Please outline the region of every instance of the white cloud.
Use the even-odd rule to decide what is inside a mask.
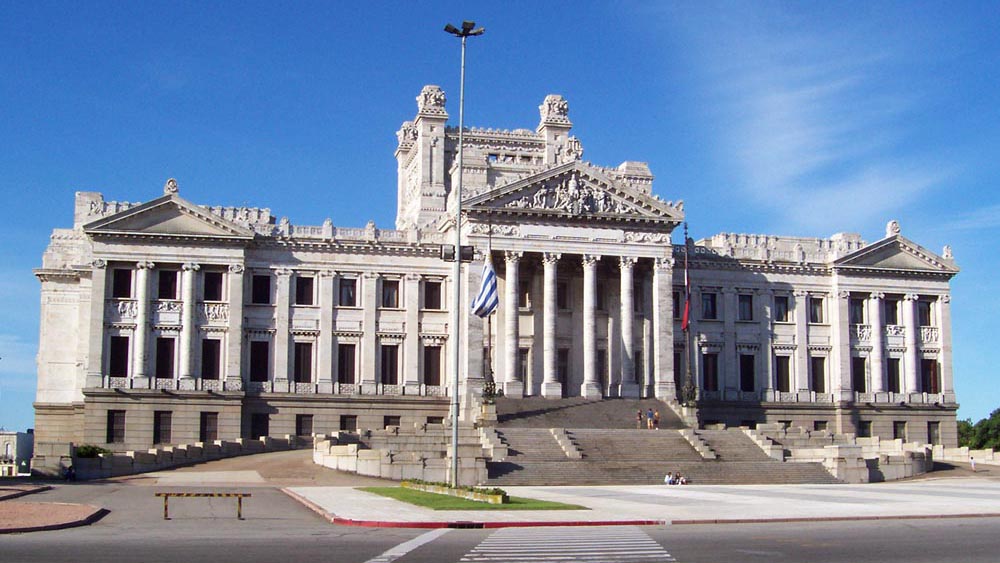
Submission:
[[[948,231],[970,231],[996,229],[1000,227],[1000,204],[994,204],[976,209],[953,218],[942,225],[939,230]]]
[[[36,344],[32,341],[27,341],[19,336],[0,333],[0,386],[4,391],[15,390],[34,390],[36,385]]]

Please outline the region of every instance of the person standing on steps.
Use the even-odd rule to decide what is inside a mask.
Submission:
[[[648,408],[646,416],[647,429],[653,429],[654,425],[653,426],[654,418],[654,412],[652,408]]]
[[[637,411],[637,429],[642,429],[643,421],[643,414],[641,410],[641,409]]]
[[[660,414],[658,410],[656,410],[655,412],[654,410],[653,421],[653,428],[658,430],[660,425]]]

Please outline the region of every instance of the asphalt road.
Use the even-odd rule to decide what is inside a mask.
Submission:
[[[236,520],[234,499],[181,498],[171,502],[171,521],[162,520],[162,502],[153,496],[154,488],[117,483],[68,485],[33,497],[32,501],[93,503],[108,507],[112,513],[92,526],[59,531],[0,536],[0,561],[7,563],[32,562],[231,562],[333,561],[337,563],[397,562],[402,563],[451,563],[470,557],[481,563],[521,560],[543,563],[547,561],[677,561],[683,563],[780,561],[785,562],[831,563],[951,562],[996,563],[1000,558],[1000,518],[987,518],[733,525],[684,525],[660,527],[556,528],[439,531],[334,527],[272,487],[250,487],[253,497],[244,504],[245,521]]]

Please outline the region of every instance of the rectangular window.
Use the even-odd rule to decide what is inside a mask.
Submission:
[[[157,299],[166,300],[174,300],[178,299],[178,276],[179,272],[175,270],[158,270]]]
[[[934,421],[929,421],[927,424],[927,442],[933,445],[941,445],[940,426],[940,422]]]
[[[295,305],[314,305],[314,278],[310,276],[297,276],[295,282]]]
[[[777,391],[785,393],[791,392],[790,356],[776,356],[775,361],[776,381]]]
[[[753,296],[750,294],[740,294],[738,297],[738,321],[754,321],[753,308]]]
[[[295,420],[296,436],[307,437],[313,435],[313,416],[309,414],[297,414]]]
[[[703,386],[705,391],[713,392],[718,391],[718,353],[702,353],[703,375]]]
[[[424,281],[424,309],[431,310],[442,310],[442,283],[439,281]]]
[[[428,416],[427,419],[427,424],[433,424],[438,425],[443,424],[444,420],[444,416]]]
[[[399,346],[384,344],[380,346],[380,380],[383,385],[398,385],[398,356]]]
[[[204,287],[203,292],[203,301],[223,301],[223,272],[218,272],[208,271],[204,273],[203,280]]]
[[[818,357],[814,356],[810,358],[810,373],[812,388],[813,391],[817,393],[826,393],[826,382],[825,357]]]
[[[201,378],[208,380],[218,380],[220,375],[221,351],[221,340],[217,339],[203,339],[201,351]]]
[[[682,374],[684,373],[683,358],[684,355],[680,352],[676,351],[673,354],[674,369],[673,370],[673,379],[676,390],[680,390],[682,386]]]
[[[714,293],[702,293],[701,297],[702,299],[702,313],[701,318],[707,320],[715,320],[718,318],[717,301],[717,295]]]
[[[826,431],[828,428],[828,422],[826,421],[814,421],[813,428],[814,426],[814,431]]]
[[[819,324],[824,322],[823,307],[823,298],[819,297],[809,297],[808,300],[809,323]]]
[[[155,377],[159,379],[173,379],[175,374],[175,339],[170,337],[158,337],[156,341]]]
[[[384,279],[381,284],[381,297],[380,304],[382,308],[399,308],[399,280]]]
[[[338,302],[339,306],[344,307],[357,307],[357,297],[356,292],[357,280],[353,278],[341,278],[338,282],[338,293],[339,297]]]
[[[436,386],[441,386],[441,352],[442,348],[439,346],[424,346],[423,369],[424,367],[423,380],[425,385]]]
[[[922,299],[917,301],[917,309],[919,326],[935,326],[933,311],[933,305],[932,301]]]
[[[939,365],[936,359],[922,359],[920,364],[921,368],[921,388],[923,392],[934,394],[940,393],[940,388]]]
[[[867,421],[863,420],[859,421],[857,429],[857,437],[862,438],[868,438],[872,437],[872,421]]]
[[[888,391],[892,393],[901,393],[900,362],[900,358],[889,358],[886,365],[887,373],[887,381]]]
[[[252,413],[250,422],[251,424],[251,439],[257,439],[264,437],[269,436],[269,414],[265,413]]]
[[[849,303],[849,320],[850,324],[865,324],[865,309],[864,305],[865,303],[864,299],[858,298],[850,298]]]
[[[779,295],[774,297],[774,310],[773,314],[775,322],[789,322],[789,300],[788,296]]]
[[[271,275],[254,275],[252,278],[252,304],[261,304],[266,305],[271,303]]]
[[[270,367],[269,362],[269,351],[270,345],[269,341],[250,341],[250,347],[249,370],[251,382],[265,382],[269,380]]]
[[[218,434],[218,412],[200,412],[199,435],[199,441],[203,443],[212,442],[219,439]]]
[[[169,444],[171,441],[171,427],[172,415],[171,411],[154,411],[153,430],[153,441],[154,445],[159,444]]]
[[[109,410],[107,413],[106,438],[106,442],[110,444],[117,443],[125,443],[125,420],[126,410]]]
[[[883,303],[884,323],[887,325],[899,325],[898,317],[899,301],[896,299],[886,298]]]
[[[355,384],[355,344],[338,344],[338,383],[343,384]]]
[[[751,392],[755,391],[755,355],[751,354],[741,354],[739,358],[740,364],[740,389],[744,392]]]
[[[518,348],[518,372],[519,380],[527,384],[527,380],[529,373],[529,348]]]
[[[558,310],[567,310],[570,308],[569,301],[570,301],[569,294],[569,284],[566,282],[558,282],[556,285],[556,304]]]
[[[853,391],[860,393],[867,393],[866,363],[867,364],[866,358],[862,357],[851,357],[851,372]]]
[[[356,432],[358,428],[357,417],[356,415],[341,415],[339,423],[339,430],[347,432]]]
[[[110,341],[108,375],[112,377],[128,377],[129,371],[129,358],[130,338],[127,336],[111,336]]]
[[[112,269],[112,298],[132,298],[132,270],[128,269]]]
[[[304,342],[296,342],[294,345],[294,372],[293,377],[295,382],[300,383],[310,383],[312,380],[312,370],[313,364],[312,343]]]
[[[907,440],[907,426],[905,421],[893,421],[893,439],[897,439],[906,442]]]
[[[673,320],[680,319],[682,314],[681,305],[681,299],[679,291],[672,291]]]
[[[383,428],[387,428],[391,426],[397,427],[400,426],[400,416],[394,415],[384,415],[383,418]]]
[[[518,304],[519,308],[528,308],[531,306],[530,291],[530,283],[526,280],[520,280],[518,284]]]

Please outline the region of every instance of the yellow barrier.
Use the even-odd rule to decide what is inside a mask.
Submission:
[[[242,520],[242,501],[244,497],[252,497],[251,493],[208,493],[186,492],[156,492],[155,497],[162,497],[164,502],[163,509],[164,507],[163,518],[169,521],[168,508],[168,499],[171,497],[226,497],[230,498],[235,497],[237,500],[237,518]]]

